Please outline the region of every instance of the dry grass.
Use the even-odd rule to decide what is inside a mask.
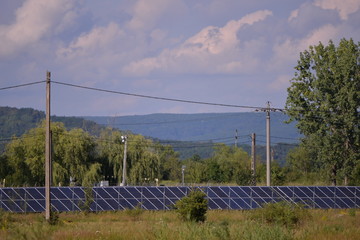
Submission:
[[[2,223],[6,222],[0,231],[0,239],[52,239],[56,240],[79,239],[168,239],[204,239],[208,240],[215,239],[314,239],[318,240],[327,239],[360,239],[360,209],[355,210],[309,210],[311,217],[295,227],[290,228],[276,224],[269,224],[254,220],[251,216],[257,210],[245,211],[234,211],[228,210],[208,211],[206,222],[201,224],[184,222],[180,220],[174,211],[127,211],[92,213],[86,215],[81,213],[60,213],[59,218],[59,223],[53,227],[44,221],[43,214],[18,214],[2,215]]]

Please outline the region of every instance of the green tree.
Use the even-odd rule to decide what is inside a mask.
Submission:
[[[97,151],[99,155],[99,159],[102,164],[102,172],[104,175],[106,180],[116,184],[120,184],[122,177],[123,172],[122,170],[123,166],[124,146],[121,136],[126,135],[119,131],[111,129],[112,128],[108,128],[101,131],[99,139],[97,140],[98,144],[97,143],[98,148]]]
[[[165,180],[180,181],[181,177],[181,164],[179,158],[179,154],[173,150],[173,149],[170,145],[166,145],[156,144],[156,148],[158,152],[161,164],[160,166],[161,178],[163,180]]]
[[[216,165],[213,163],[211,166],[215,167],[218,166],[219,167],[218,171],[213,170],[208,173],[215,172],[218,176],[217,182],[236,182],[241,185],[248,185],[249,183],[251,173],[250,168],[250,158],[246,152],[240,148],[236,148],[228,146],[224,144],[219,144],[215,149],[214,154],[210,161],[215,161]]]
[[[160,179],[161,173],[160,171],[161,167],[160,168],[161,163],[159,155],[156,150],[155,146],[152,140],[147,139],[140,135],[129,135],[128,138],[127,169],[128,175],[128,182],[132,184],[137,184],[147,182],[155,182],[155,178]]]
[[[70,176],[76,178],[78,183],[82,184],[93,180],[93,184],[99,179],[100,173],[99,169],[100,165],[96,162],[95,143],[92,137],[81,129],[74,129],[68,132],[62,123],[51,123],[53,156],[52,157],[52,167],[53,185],[64,184],[69,184]],[[45,157],[45,130],[43,122],[36,128],[30,130],[19,138],[15,138],[6,146],[5,155],[8,161],[8,165],[11,170],[7,180],[9,184],[20,186],[23,185],[44,185],[45,171],[44,167]]]
[[[306,50],[300,54],[300,58],[296,67],[295,77],[291,81],[291,85],[288,89],[288,95],[286,105],[287,112],[290,117],[290,121],[298,121],[297,126],[301,133],[305,135],[304,143],[311,140],[312,148],[316,149],[316,157],[318,161],[322,163],[322,168],[326,170],[329,178],[334,186],[340,178],[354,181],[354,167],[358,165],[360,157],[359,153],[360,145],[360,117],[359,113],[360,107],[360,54],[359,43],[357,44],[352,40],[342,39],[337,47],[331,40],[326,47],[321,43],[315,46],[311,46]]]

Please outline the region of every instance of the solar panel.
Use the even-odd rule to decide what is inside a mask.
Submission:
[[[328,197],[333,198],[335,195],[335,188],[333,187],[315,187],[315,193],[314,193],[316,197]]]
[[[304,198],[310,198],[314,196],[314,188],[312,187],[294,187],[294,195],[295,197]]]
[[[250,197],[251,193],[251,188],[249,187],[231,187],[230,190],[230,197],[239,197],[241,198],[246,197]]]
[[[207,196],[209,209],[248,209],[257,208],[271,202],[285,201],[290,203],[299,204],[311,208],[358,208],[360,205],[360,187],[335,187],[331,186],[309,187],[304,186],[296,187],[289,186],[273,187],[250,187],[236,186],[232,187],[224,186],[198,187],[193,188],[189,187],[172,187],[134,186],[122,187],[119,186],[115,187],[96,187],[92,188],[72,187],[51,187],[51,203],[53,208],[57,211],[81,211],[85,207],[84,203],[90,201],[90,211],[111,211],[129,209],[137,207],[150,210],[163,210],[172,209],[172,207],[177,201],[185,196],[193,189],[198,189],[204,192]],[[44,187],[30,187],[28,188],[0,188],[0,208],[6,211],[17,212],[43,212],[45,207],[45,191]]]
[[[272,189],[267,187],[253,187],[252,190],[252,196],[255,197],[265,198],[272,197],[273,193]]]

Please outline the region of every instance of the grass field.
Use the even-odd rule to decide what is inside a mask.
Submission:
[[[213,210],[207,212],[207,220],[203,223],[187,222],[181,221],[175,211],[145,211],[136,209],[115,212],[85,213],[61,213],[57,215],[58,219],[57,224],[51,225],[44,220],[44,214],[11,214],[4,212],[0,212],[0,239],[57,239],[61,240],[72,239],[178,239],[187,239],[191,240],[202,239],[206,240],[217,239],[312,239],[320,240],[327,239],[360,239],[360,209],[341,210],[337,209],[325,210],[302,210],[297,216],[299,221],[292,221],[295,214],[280,216],[281,221],[270,221],[264,216],[273,214],[259,209],[243,211],[225,210],[217,211]]]

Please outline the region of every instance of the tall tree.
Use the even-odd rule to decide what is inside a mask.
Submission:
[[[291,81],[291,85],[288,89],[288,95],[286,105],[287,112],[290,117],[290,121],[296,120],[298,122],[297,127],[305,136],[304,142],[308,141],[312,141],[312,147],[317,150],[316,156],[326,170],[331,181],[335,186],[340,178],[349,179],[353,181],[355,174],[353,170],[356,165],[359,165],[360,157],[359,151],[360,147],[360,117],[359,113],[360,107],[360,55],[359,42],[357,45],[351,38],[350,40],[342,39],[337,47],[331,40],[326,47],[321,43],[315,46],[311,46],[306,50],[300,54],[300,58],[296,67],[295,77]]]
[[[87,184],[91,181],[93,184],[99,180],[101,164],[96,163],[95,142],[89,134],[80,129],[75,129],[67,131],[62,123],[52,123],[51,129],[52,133],[52,143],[53,149],[52,168],[53,184],[56,185],[60,184],[65,185],[69,184],[70,177],[74,177],[79,184]],[[8,161],[8,165],[10,169],[7,181],[9,184],[18,186],[25,185],[44,185],[45,173],[44,165],[45,159],[45,130],[43,122],[36,128],[30,130],[19,138],[14,138],[6,147],[5,156]]]

